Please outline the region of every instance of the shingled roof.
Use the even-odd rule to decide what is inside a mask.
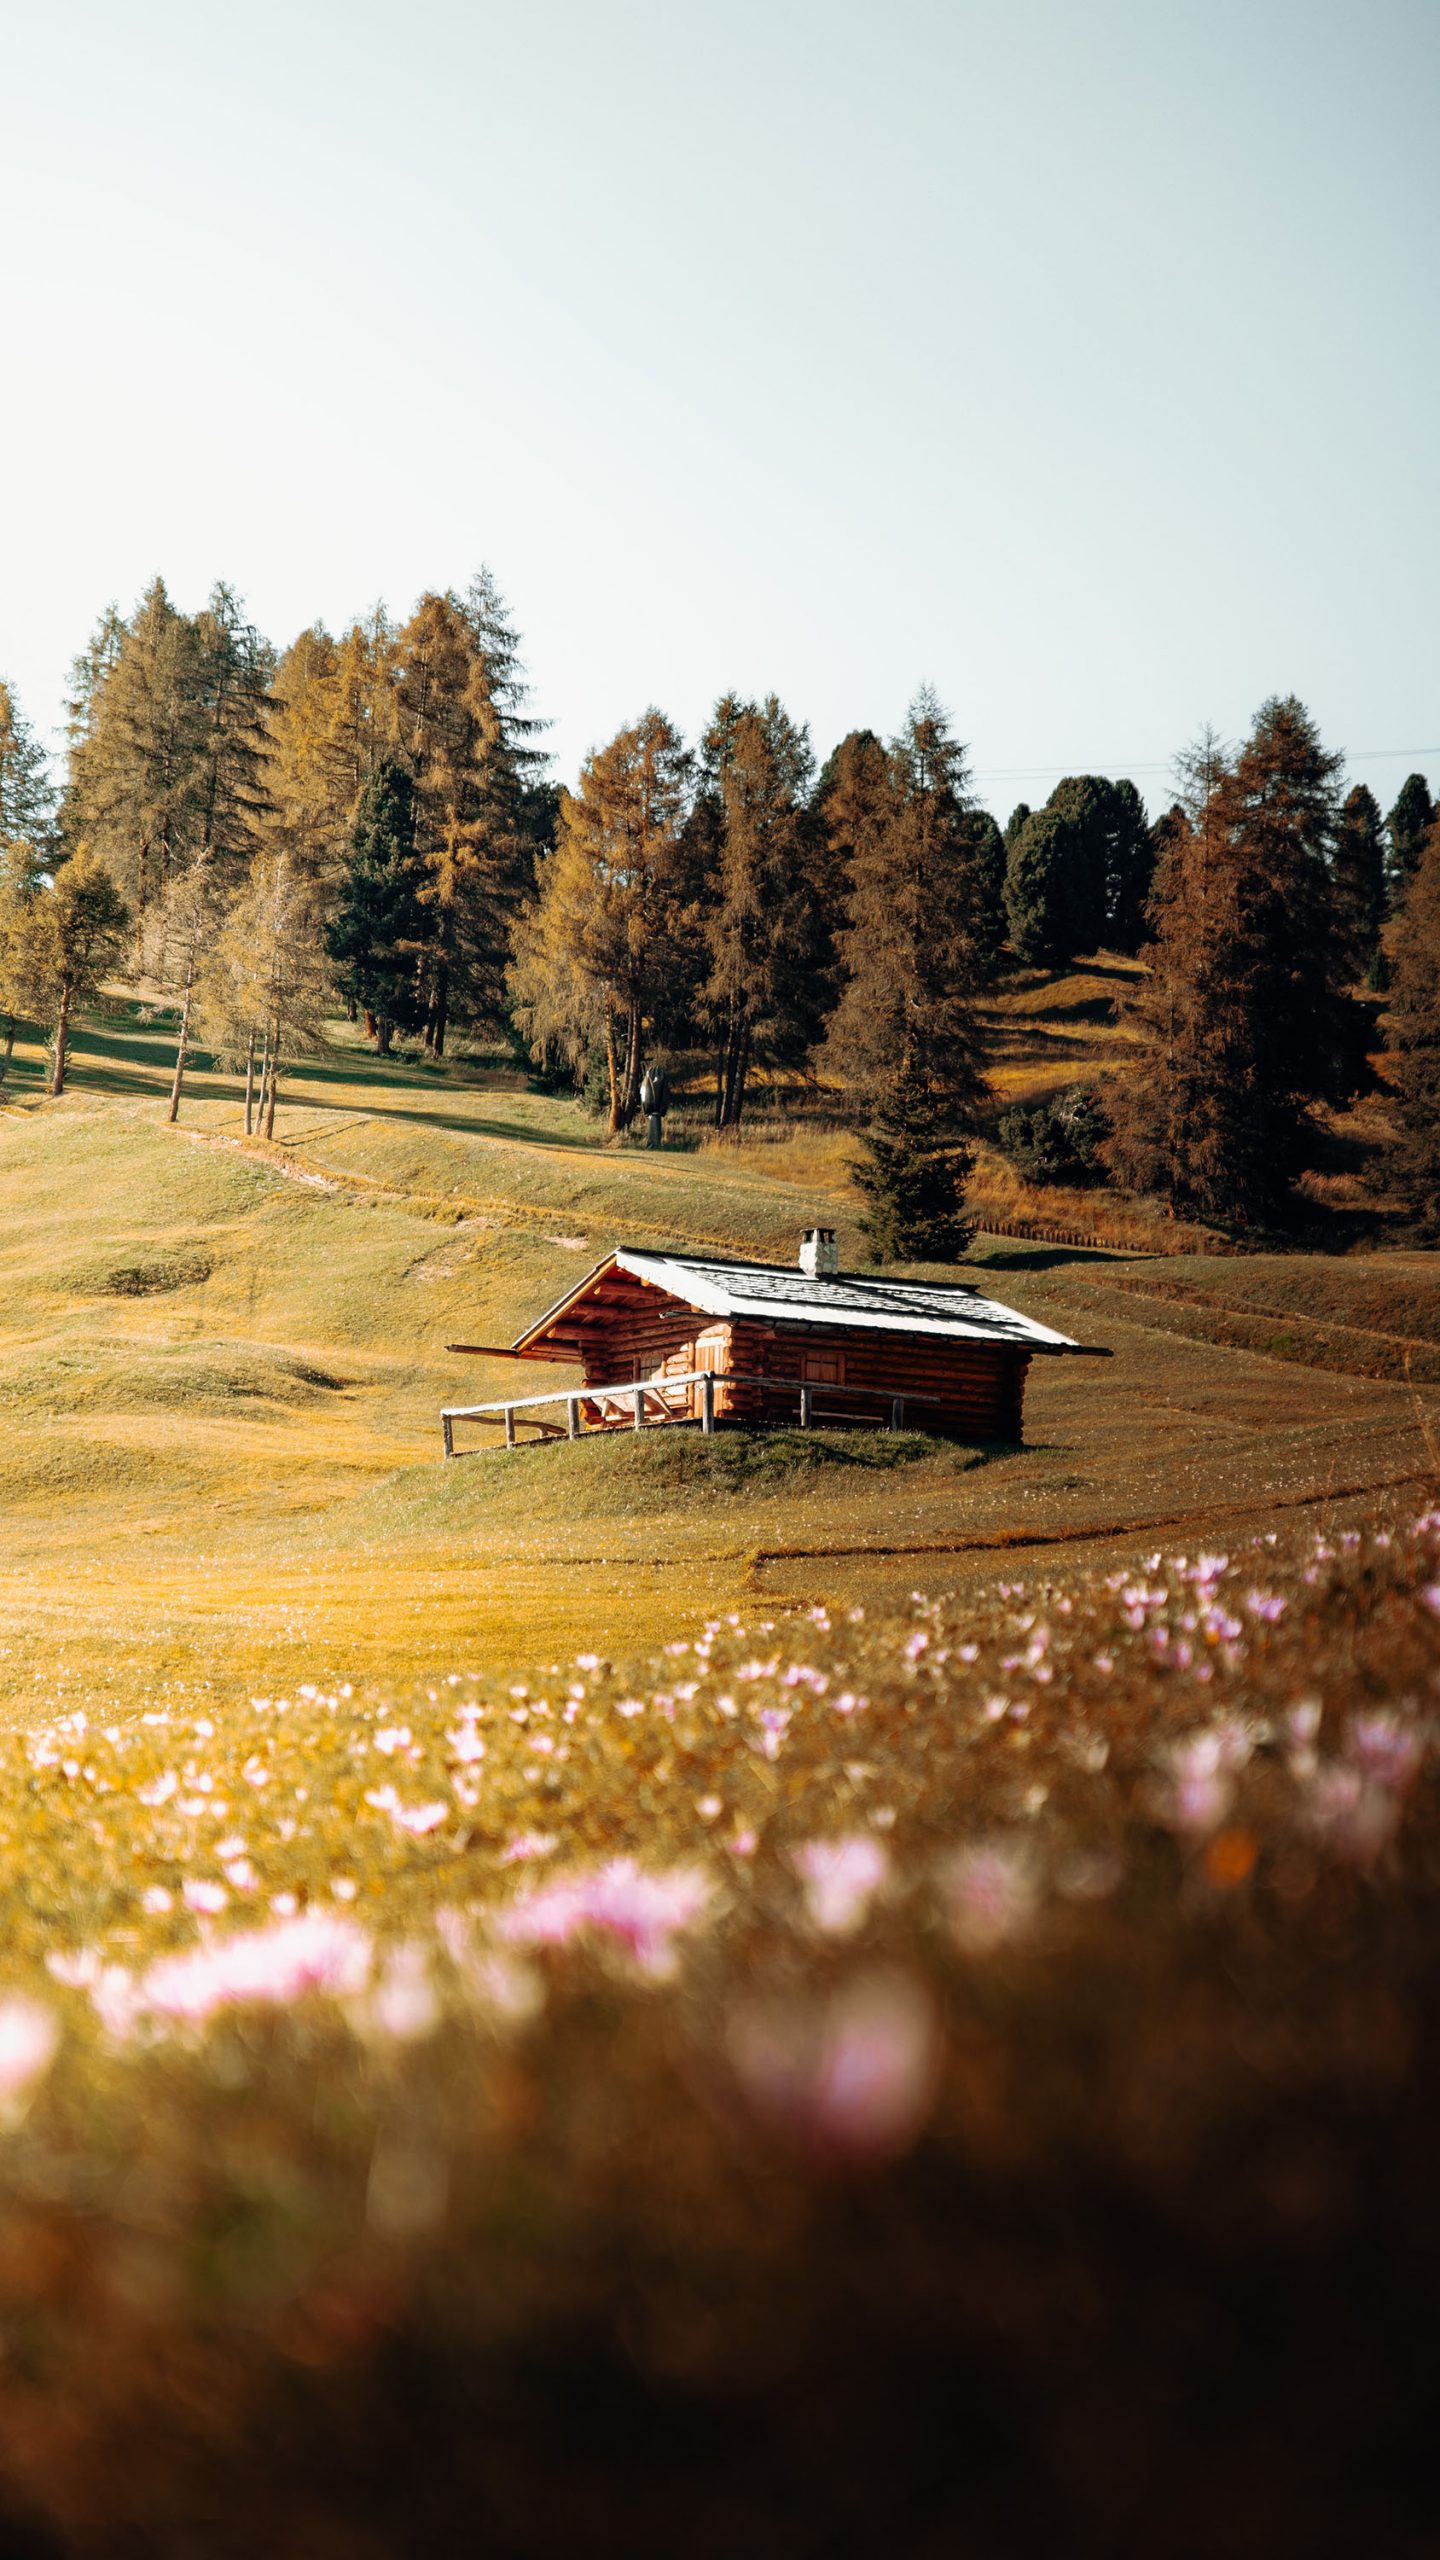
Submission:
[[[773,1324],[817,1325],[973,1341],[1049,1354],[1082,1351],[1080,1343],[983,1295],[973,1284],[919,1282],[846,1274],[814,1277],[795,1267],[624,1248],[607,1257],[521,1334],[513,1347],[517,1352],[538,1342],[555,1319],[579,1301],[599,1275],[614,1269],[662,1290],[708,1316],[719,1318],[758,1318]]]

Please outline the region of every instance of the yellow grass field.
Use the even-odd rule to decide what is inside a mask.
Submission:
[[[665,1241],[784,1258],[812,1219],[836,1223],[847,1264],[863,1259],[843,1135],[767,1131],[740,1146],[605,1147],[578,1106],[527,1093],[518,1075],[486,1066],[378,1063],[348,1036],[285,1087],[275,1147],[244,1146],[237,1084],[200,1064],[176,1130],[164,1125],[169,1029],[118,998],[108,1020],[82,1031],[66,1098],[40,1100],[37,1052],[21,1050],[0,1125],[0,1701],[26,1719],[83,1695],[124,1709],[179,1692],[271,1692],[305,1679],[375,1683],[539,1660],[586,1642],[635,1651],[762,1591],[782,1603],[904,1599],[912,1587],[962,1588],[995,1574],[997,1554],[1127,1555],[1162,1521],[1188,1529],[1346,1500],[1423,1474],[1440,1356],[1440,1285],[1428,1256],[1159,1261],[1076,1253],[981,1236],[974,1251],[998,1295],[1115,1352],[1113,1363],[1035,1363],[1023,1451],[959,1450],[868,1435],[708,1447],[674,1432],[632,1443],[475,1454],[442,1469],[437,1410],[526,1385],[523,1371],[446,1354],[448,1340],[502,1339],[616,1241]],[[1125,1036],[1094,1016],[1107,981],[1090,973],[1013,993],[997,1084],[1031,1092],[1055,1066],[1063,1082]]]

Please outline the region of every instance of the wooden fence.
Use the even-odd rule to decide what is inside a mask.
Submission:
[[[440,1415],[445,1459],[465,1454],[454,1449],[454,1425],[461,1421],[503,1425],[507,1449],[516,1448],[520,1429],[530,1427],[538,1439],[577,1439],[588,1431],[654,1427],[694,1421],[698,1417],[704,1435],[716,1428],[715,1389],[721,1385],[756,1385],[797,1395],[799,1428],[810,1429],[817,1420],[816,1398],[829,1400],[824,1420],[870,1422],[872,1411],[857,1413],[849,1409],[857,1399],[868,1408],[881,1408],[872,1415],[876,1424],[900,1432],[909,1407],[938,1405],[943,1399],[918,1394],[894,1395],[885,1390],[734,1372],[708,1370],[555,1392],[443,1410]],[[565,1420],[551,1420],[538,1409],[564,1406]]]

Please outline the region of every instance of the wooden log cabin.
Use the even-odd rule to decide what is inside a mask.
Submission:
[[[1031,1359],[1083,1353],[1087,1347],[987,1297],[971,1282],[934,1283],[839,1273],[831,1230],[809,1230],[796,1267],[627,1248],[610,1253],[507,1347],[511,1357],[580,1368],[583,1427],[641,1427],[648,1422],[697,1420],[765,1425],[885,1423],[963,1440],[1021,1440],[1024,1388]],[[539,1403],[569,1404],[571,1434],[577,1429],[576,1396],[562,1391],[553,1399],[517,1398],[511,1406],[455,1408],[454,1413],[505,1421],[512,1444],[517,1419],[532,1420],[539,1431],[566,1429],[532,1411]]]

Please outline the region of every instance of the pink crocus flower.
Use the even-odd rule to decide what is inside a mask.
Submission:
[[[509,1942],[522,1946],[562,1946],[587,1933],[618,1943],[643,1972],[657,1979],[670,1978],[678,1968],[673,1939],[699,1922],[713,1897],[709,1879],[696,1868],[677,1868],[658,1874],[646,1874],[632,1857],[621,1857],[550,1883],[522,1897],[496,1918],[497,1932]]]
[[[201,1879],[189,1879],[183,1886],[183,1899],[190,1910],[202,1916],[214,1916],[225,1909],[229,1898],[226,1888],[216,1883]]]
[[[1351,1718],[1346,1731],[1347,1756],[1378,1784],[1398,1791],[1409,1785],[1424,1760],[1425,1746],[1421,1733],[1412,1725],[1407,1725],[1392,1711],[1379,1710]]]
[[[315,1911],[160,1959],[134,1983],[134,2013],[200,2024],[224,2007],[251,2002],[285,2005],[309,1993],[348,1998],[361,1992],[369,1976],[372,1953],[370,1936],[353,1921],[322,1911]]]
[[[1034,1916],[1038,1896],[1032,1861],[1023,1849],[1000,1840],[964,1849],[947,1861],[942,1876],[951,1928],[959,1944],[967,1953],[985,1953],[1020,1934]]]
[[[0,2124],[14,2124],[24,2114],[38,2084],[50,2070],[59,2042],[59,2025],[49,2007],[23,1994],[0,2000]]]
[[[856,1975],[820,2000],[752,2003],[736,2012],[727,2035],[728,2056],[740,2090],[751,2111],[784,2135],[836,2160],[863,2162],[893,2158],[909,2148],[923,2127],[933,2101],[939,2058],[939,2028],[933,2002],[922,1984],[898,1970],[875,1970]]]
[[[807,1914],[813,1926],[824,1935],[850,1935],[862,1924],[873,1897],[885,1880],[889,1864],[885,1850],[872,1836],[855,1834],[834,1840],[816,1840],[794,1851],[791,1862],[804,1883]]]

